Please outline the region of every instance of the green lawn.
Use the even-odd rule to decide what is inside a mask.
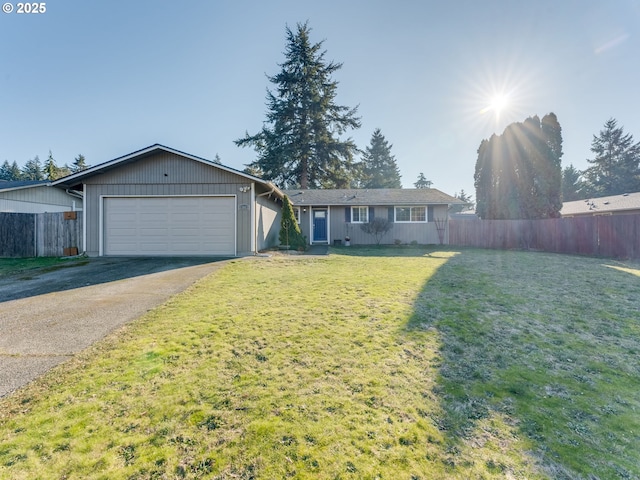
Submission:
[[[323,258],[282,256],[234,261],[159,308],[9,398],[0,399],[0,478],[14,479],[144,479],[203,478],[226,479],[384,479],[499,478],[608,479],[640,477],[640,322],[640,264],[538,253],[412,248],[340,248]]]

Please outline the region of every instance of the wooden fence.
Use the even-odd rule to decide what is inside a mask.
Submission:
[[[82,212],[60,212],[58,213],[41,213],[37,214],[23,213],[0,213],[0,257],[33,257],[74,255],[83,251],[83,239]]]
[[[532,220],[449,220],[449,241],[450,245],[498,249],[532,249],[552,252],[618,258],[640,258],[640,214],[628,215],[590,216],[554,219]]]

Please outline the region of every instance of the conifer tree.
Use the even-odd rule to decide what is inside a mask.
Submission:
[[[640,142],[634,143],[632,134],[625,134],[623,128],[617,126],[617,121],[611,117],[605,124],[604,129],[600,131],[599,136],[593,135],[591,150],[596,156],[592,159],[586,160],[592,165],[583,172],[588,189],[593,196],[607,196],[640,191]]]
[[[582,173],[571,164],[563,169],[562,176],[562,198],[564,202],[578,200],[587,198],[589,195],[582,179]]]
[[[41,162],[37,154],[34,158],[27,161],[22,169],[21,173],[21,179],[28,180],[44,180],[45,176],[42,170]]]
[[[70,168],[71,173],[77,173],[81,171],[85,170],[90,167],[89,166],[86,162],[84,155],[80,154],[74,159],[74,162]]]
[[[284,188],[347,188],[352,181],[353,157],[358,148],[350,138],[344,140],[339,137],[349,130],[361,127],[356,108],[352,109],[335,104],[338,82],[332,79],[332,75],[341,68],[343,64],[325,61],[325,52],[321,50],[323,42],[313,44],[310,39],[311,28],[306,23],[298,24],[295,32],[286,27],[287,42],[284,61],[280,73],[267,78],[275,87],[275,91],[267,91],[267,119],[261,131],[253,136],[246,133],[244,137],[235,141],[236,145],[243,147],[254,147],[259,157],[247,166],[262,172],[264,178]]]
[[[421,172],[420,172],[417,180],[414,184],[415,188],[419,189],[423,189],[430,188],[433,183],[432,181],[427,180],[423,173]]]
[[[295,250],[302,248],[306,248],[306,238],[302,234],[301,230],[296,220],[293,208],[287,195],[284,195],[283,204],[281,215],[281,226],[279,234],[279,240],[281,245],[286,245]]]
[[[401,176],[395,158],[391,153],[391,146],[378,127],[373,133],[369,146],[367,146],[363,155],[362,168],[362,188],[401,188]]]
[[[476,190],[476,212],[482,219],[519,219],[552,218],[558,217],[562,206],[561,193],[561,168],[562,142],[561,129],[555,115],[550,113],[541,120],[536,116],[530,117],[523,122],[510,124],[500,136],[494,135],[488,140],[483,140],[478,150],[478,156],[474,178]]]
[[[46,179],[50,180],[54,180],[60,177],[59,170],[53,157],[51,150],[50,151],[47,159],[45,162],[43,172]]]
[[[20,169],[15,161],[11,165],[6,159],[0,168],[0,180],[9,181],[16,181],[20,180],[22,175]]]

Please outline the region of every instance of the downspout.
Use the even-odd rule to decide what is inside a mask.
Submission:
[[[86,256],[87,246],[87,200],[86,195],[82,194],[83,202],[83,250],[82,254]],[[86,184],[83,184],[83,192],[86,192]]]
[[[81,194],[68,188],[64,190],[68,195],[73,196],[74,196],[77,198],[84,199],[84,195]]]
[[[252,182],[251,185],[251,230],[251,243],[252,241],[251,249],[256,256],[258,252],[257,245],[257,208],[255,190],[255,182]]]

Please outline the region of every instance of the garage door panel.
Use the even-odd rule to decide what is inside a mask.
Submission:
[[[105,255],[235,255],[235,197],[110,197],[104,199],[104,246],[103,250]]]

